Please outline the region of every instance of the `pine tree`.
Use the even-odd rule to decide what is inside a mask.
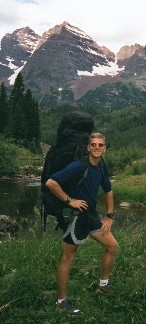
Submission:
[[[21,73],[19,73],[16,78],[15,80],[13,89],[11,93],[11,100],[14,102],[18,101],[17,102],[20,100],[20,102],[24,94],[24,84],[23,79]]]
[[[15,111],[13,115],[13,125],[12,123],[13,129],[13,137],[15,138],[15,142],[18,143],[23,143],[21,144],[25,146],[25,144],[27,136],[27,126],[25,117],[24,113],[19,104],[16,104],[15,109]]]
[[[15,139],[16,134],[18,134],[16,127],[18,127],[18,124],[20,116],[21,116],[22,120],[24,120],[23,105],[24,107],[24,86],[23,79],[21,73],[19,73],[16,78],[15,81],[13,89],[11,93],[9,102],[10,104],[10,133]],[[24,133],[23,138],[26,137]],[[16,138],[16,142],[18,139],[19,138]],[[21,119],[20,122],[21,123],[22,123]],[[17,115],[18,113],[18,117]]]
[[[38,103],[37,101],[33,99],[34,116],[34,126],[35,126],[33,130],[34,132],[35,144],[38,145],[40,138],[40,117]]]
[[[24,97],[24,112],[26,120],[27,128],[27,142],[32,145],[33,145],[34,149],[37,145],[38,147],[38,142],[40,138],[40,122],[38,106],[37,102],[32,98],[32,94],[30,89],[28,89]]]
[[[24,146],[33,149],[37,149],[40,138],[40,121],[38,105],[36,101],[32,98],[32,94],[30,89],[27,90],[25,95],[24,88],[24,84],[23,79],[21,73],[19,73],[15,81],[9,100],[9,136],[14,138],[16,143],[20,143]]]
[[[8,125],[8,100],[6,90],[6,86],[5,88],[4,81],[1,85],[0,90],[0,133],[3,134],[6,132],[6,129]]]

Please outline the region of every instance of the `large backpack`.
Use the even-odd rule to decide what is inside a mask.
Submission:
[[[50,191],[46,186],[46,182],[51,175],[52,174],[64,168],[73,161],[78,159],[82,159],[83,168],[79,179],[77,185],[84,179],[87,173],[87,147],[89,135],[93,132],[94,128],[94,123],[93,119],[91,115],[85,112],[79,111],[69,112],[64,115],[58,127],[56,138],[56,143],[49,150],[46,156],[42,173],[41,178],[42,200],[42,207],[41,218],[44,224],[44,229],[46,232],[46,223],[47,215],[51,215],[56,216],[58,224],[56,228],[57,230],[59,226],[63,231],[66,229],[66,223],[64,219],[63,213],[63,209],[67,207],[66,204],[59,199],[54,195]],[[63,188],[68,194],[71,184],[70,184]]]

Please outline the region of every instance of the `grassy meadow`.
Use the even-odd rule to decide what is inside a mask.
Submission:
[[[56,271],[61,254],[61,238],[62,236],[60,232],[48,233],[39,233],[38,228],[40,220],[38,218],[38,224],[28,230],[27,236],[9,240],[1,244],[0,257],[0,324],[61,324],[78,323],[82,324],[86,323],[125,324],[141,324],[146,322],[146,261],[146,226],[144,223],[137,226],[133,225],[117,230],[113,230],[115,236],[119,243],[119,248],[111,276],[111,283],[114,285],[115,291],[114,297],[110,298],[103,296],[96,296],[94,287],[98,282],[100,274],[102,247],[90,238],[80,247],[74,264],[71,270],[68,291],[68,297],[81,309],[81,314],[76,316],[71,316],[67,314],[62,310],[56,308],[55,304],[56,296]]]

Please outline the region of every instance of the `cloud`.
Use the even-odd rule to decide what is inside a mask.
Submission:
[[[16,0],[16,2],[25,3],[33,3],[37,4],[39,2],[36,0]]]
[[[111,1],[104,0],[100,1],[96,0],[37,0],[0,0],[0,40],[7,32],[11,33],[16,29],[28,26],[40,35],[44,32],[58,24],[60,24],[64,21],[67,21],[71,24],[81,29],[95,40],[100,46],[104,45],[113,50],[117,50],[124,45],[132,45],[139,42],[142,46],[146,44],[145,13],[145,6],[146,8],[145,0],[140,0],[136,2],[132,0],[109,0]]]

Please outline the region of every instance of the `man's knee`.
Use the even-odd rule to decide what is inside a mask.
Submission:
[[[72,265],[72,264],[74,261],[76,254],[77,253],[69,253],[71,254],[67,254],[63,255],[61,262],[62,260],[62,262],[65,266],[69,266]]]
[[[72,264],[75,258],[77,251],[77,246],[75,245],[71,245],[67,244],[67,246],[65,243],[65,247],[63,251],[62,261],[67,264]]]
[[[115,254],[117,252],[118,248],[118,243],[115,239],[113,240],[108,244],[110,245],[107,245],[107,251],[108,249],[111,253]]]

